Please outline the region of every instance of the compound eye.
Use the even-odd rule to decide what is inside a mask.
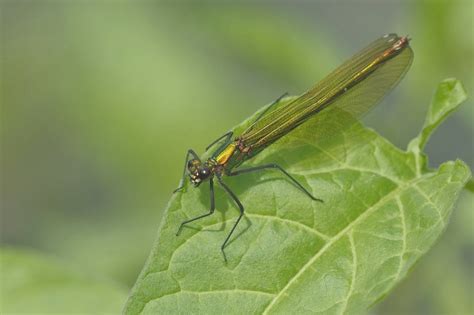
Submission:
[[[187,167],[190,172],[194,172],[192,173],[199,171],[196,169],[198,169],[201,163],[199,160],[193,159],[191,160],[189,160],[187,164]]]
[[[203,170],[199,170],[201,171],[199,172],[202,177],[205,177],[209,175],[209,171],[205,169],[201,169]]]

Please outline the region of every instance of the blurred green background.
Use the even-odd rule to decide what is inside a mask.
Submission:
[[[185,151],[191,147],[201,153],[206,145],[261,107],[285,92],[300,94],[348,57],[379,36],[391,32],[410,35],[415,57],[413,66],[398,88],[363,120],[402,149],[420,129],[433,92],[439,81],[451,76],[462,80],[469,95],[473,95],[474,45],[472,1],[347,1],[281,2],[174,2],[48,1],[1,1],[1,138],[2,196],[1,239],[3,246],[32,248],[59,257],[83,270],[102,275],[130,288],[137,276],[153,243],[163,210],[180,178]],[[466,314],[474,312],[472,297],[474,293],[474,236],[473,195],[464,192],[446,233],[432,251],[419,262],[409,277],[372,312],[382,314]],[[435,134],[426,148],[432,165],[459,158],[474,167],[473,128],[474,109],[472,97]]]

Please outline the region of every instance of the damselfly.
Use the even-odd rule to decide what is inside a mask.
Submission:
[[[413,58],[413,53],[409,45],[409,39],[395,34],[388,34],[376,40],[344,63],[304,94],[283,105],[278,106],[279,102],[286,94],[275,101],[266,108],[245,131],[235,136],[231,130],[210,144],[205,151],[220,143],[209,159],[202,161],[193,150],[188,150],[186,157],[182,180],[179,188],[174,191],[182,190],[187,173],[192,184],[197,187],[205,181],[209,181],[210,193],[210,211],[204,214],[182,222],[178,230],[177,235],[186,224],[212,215],[215,209],[214,192],[214,178],[238,206],[240,213],[222,245],[221,250],[226,260],[224,250],[242,217],[244,213],[244,207],[236,195],[223,181],[223,176],[233,176],[270,169],[278,170],[297,186],[304,193],[313,200],[323,202],[311,193],[291,175],[280,166],[276,164],[268,164],[238,169],[243,162],[255,156],[264,149],[315,115],[320,115],[326,119],[341,112],[347,113],[353,117],[359,117],[373,107],[399,82],[410,66]]]

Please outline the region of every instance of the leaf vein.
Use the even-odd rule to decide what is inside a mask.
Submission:
[[[386,202],[393,198],[398,193],[403,190],[412,185],[417,181],[424,178],[424,176],[412,179],[403,186],[399,186],[383,197],[348,225],[336,235],[328,242],[312,257],[308,261],[288,282],[283,288],[266,307],[263,314],[268,314],[269,310],[273,307],[278,300],[286,294],[286,292],[293,283],[298,281],[298,278],[320,257],[338,240],[349,231],[353,227],[366,217],[372,213],[376,210],[382,205]]]
[[[357,266],[357,255],[354,241],[353,232],[352,232],[350,233],[349,234],[349,240],[351,249],[352,257],[352,267],[353,265],[352,277],[350,286],[346,299],[342,302],[344,303],[342,307],[341,314],[341,315],[345,313],[347,310],[348,303],[354,289],[354,284],[356,280]]]
[[[398,196],[397,195],[396,200],[397,204],[400,211],[400,215],[402,228],[402,232],[403,236],[402,241],[402,249],[400,255],[400,260],[398,268],[396,275],[396,279],[399,279],[402,269],[404,260],[404,256],[406,249],[407,236],[406,219],[405,221],[404,207],[400,197]]]
[[[317,171],[294,172],[293,173],[306,176],[309,175],[315,175],[328,173],[332,173],[337,171],[341,171],[348,170],[355,171],[363,173],[371,173],[387,179],[399,185],[403,185],[402,181],[399,180],[395,178],[385,174],[383,174],[374,170],[356,167],[345,164],[341,164],[342,167],[328,168],[318,168]]]
[[[319,231],[314,228],[308,226],[297,221],[290,220],[286,219],[276,216],[272,216],[257,214],[245,214],[249,217],[254,217],[269,220],[281,221],[281,222],[293,225],[295,225],[308,231],[327,241],[328,241],[332,238],[330,236],[323,233]]]
[[[437,212],[439,216],[439,221],[442,224],[443,228],[445,227],[446,223],[443,216],[442,215],[441,211],[437,205],[432,201],[431,197],[426,194],[418,185],[414,185],[415,190],[424,197],[427,201]]]

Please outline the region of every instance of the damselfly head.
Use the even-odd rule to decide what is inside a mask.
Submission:
[[[193,159],[188,162],[187,167],[189,174],[190,180],[193,185],[197,187],[211,175],[211,171],[209,167],[205,164],[203,164],[200,160],[196,159]]]

